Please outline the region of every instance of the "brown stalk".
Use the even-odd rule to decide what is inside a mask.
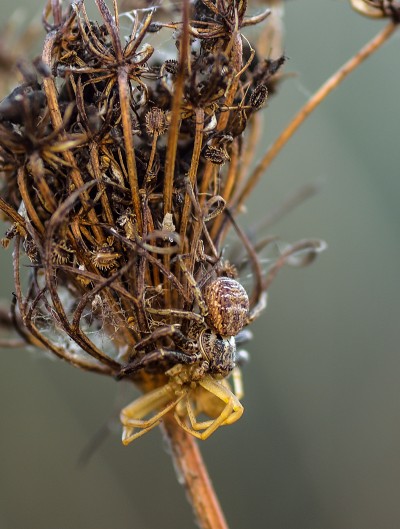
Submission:
[[[26,231],[26,224],[25,219],[0,197],[0,210],[9,217],[16,223],[25,231]]]
[[[235,186],[237,183],[237,178],[239,167],[239,147],[237,138],[233,141],[230,157],[230,162],[227,177],[226,175],[226,180],[222,194],[222,197],[228,205]],[[223,217],[219,216],[213,224],[212,229],[210,234],[212,239],[216,240],[219,229],[223,221]]]
[[[204,109],[198,108],[195,112],[196,126],[194,144],[189,173],[189,182],[193,189],[197,176],[200,156],[202,145],[204,122]],[[189,194],[186,193],[185,197],[183,210],[181,220],[181,225],[180,234],[183,246],[184,243],[187,225],[189,220],[191,201]],[[184,253],[184,249],[182,245],[181,251]]]
[[[0,348],[21,348],[26,347],[26,341],[24,340],[12,339],[6,340],[8,339],[0,339]]]
[[[101,202],[106,219],[109,224],[112,225],[114,224],[113,216],[110,204],[107,196],[105,192],[105,188],[104,184],[102,180],[102,176],[100,168],[99,159],[98,147],[97,143],[93,142],[90,147],[90,154],[91,164],[93,171],[94,176],[98,182],[98,188],[101,195]]]
[[[130,115],[129,97],[130,93],[128,71],[124,68],[120,68],[118,76],[118,83],[121,111],[121,115],[123,131],[126,148],[126,158],[128,175],[132,196],[132,200],[138,224],[140,230],[142,225],[139,188],[133,142],[132,127]]]
[[[27,189],[27,185],[25,177],[26,175],[25,167],[20,167],[18,170],[18,184],[20,193],[25,205],[26,209],[36,228],[41,234],[45,234],[45,228],[38,215],[35,208],[32,203]]]
[[[188,30],[189,18],[189,4],[188,0],[184,0],[182,8],[182,31],[179,49],[179,64],[177,76],[174,86],[174,93],[171,111],[171,120],[169,128],[165,165],[164,188],[164,215],[172,212],[172,197],[174,177],[176,154],[180,126],[181,114],[180,110],[183,94],[185,71],[187,65],[189,42],[189,34]]]
[[[180,126],[181,118],[181,105],[183,94],[185,75],[185,71],[187,66],[189,45],[189,4],[188,0],[184,0],[182,7],[182,31],[179,49],[179,62],[177,75],[174,86],[174,95],[172,101],[171,116],[171,120],[169,128],[164,173],[164,186],[163,190],[164,214],[172,213],[172,198],[174,183],[175,164]],[[164,279],[164,298],[167,306],[171,304],[171,293],[166,279]],[[168,270],[170,267],[170,255],[164,256],[164,265]]]
[[[162,424],[162,429],[170,447],[171,456],[175,463],[175,467],[178,474],[178,480],[183,479],[183,483],[186,490],[198,524],[201,529],[228,529],[228,526],[197,444],[196,440],[177,425],[173,415],[170,414],[165,416],[164,420]]]
[[[236,189],[240,188],[244,179],[249,172],[257,150],[259,146],[259,141],[261,136],[263,123],[262,122],[262,116],[257,113],[251,117],[252,119],[249,125],[249,130],[248,137],[245,141],[245,147],[241,156],[241,161],[235,185]]]

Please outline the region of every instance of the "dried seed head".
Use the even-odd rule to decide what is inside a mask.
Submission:
[[[151,33],[155,33],[159,32],[162,28],[163,27],[162,24],[155,22],[151,23],[150,23],[147,29],[148,32]]]
[[[52,254],[52,259],[54,263],[59,264],[65,264],[69,261],[71,257],[75,252],[68,244],[65,240],[61,242],[53,245]]]
[[[204,299],[209,311],[207,322],[211,328],[223,337],[230,336],[236,336],[247,322],[249,307],[249,299],[247,293],[241,284],[237,281],[228,277],[219,277],[207,285],[204,292]]]
[[[165,112],[159,108],[153,107],[150,111],[146,113],[145,118],[146,127],[148,134],[152,136],[155,135],[163,135],[167,128],[167,121]]]
[[[113,268],[117,266],[118,260],[122,255],[116,252],[115,252],[113,247],[109,244],[103,244],[94,254],[91,260],[95,267],[105,271]]]
[[[38,263],[39,261],[39,253],[36,245],[34,241],[30,236],[26,237],[23,243],[23,247],[25,252],[29,259],[32,263]]]
[[[178,66],[179,64],[177,60],[171,59],[169,59],[164,62],[164,70],[168,73],[174,75],[176,75],[178,71]]]
[[[225,162],[231,160],[227,152],[224,148],[210,145],[207,145],[205,148],[203,153],[205,158],[210,161],[214,164],[219,165],[223,165]]]
[[[11,240],[9,237],[5,237],[0,240],[0,243],[4,249],[8,248],[9,245]]]
[[[266,100],[268,96],[268,91],[267,86],[263,85],[258,85],[253,91],[250,98],[250,104],[253,109],[257,110],[259,109],[264,105]]]

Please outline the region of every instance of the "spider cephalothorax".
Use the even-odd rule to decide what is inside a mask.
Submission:
[[[213,375],[228,376],[235,366],[236,356],[236,343],[234,337],[224,338],[208,330],[204,330],[199,337],[199,345],[202,357],[205,358],[208,365],[208,372]]]
[[[190,321],[188,331],[184,335],[179,325],[159,326],[152,334],[136,346],[136,352],[161,338],[168,336],[174,341],[175,349],[159,348],[134,360],[121,371],[120,376],[126,376],[165,360],[175,365],[165,372],[169,380],[166,384],[147,393],[123,409],[121,413],[121,421],[123,425],[123,443],[127,444],[156,426],[167,412],[174,409],[175,418],[182,428],[200,439],[206,439],[221,425],[230,424],[239,419],[243,412],[243,408],[239,401],[242,394],[240,380],[240,374],[236,366],[238,360],[235,337],[255,316],[254,311],[249,311],[249,301],[246,291],[237,280],[225,277],[219,277],[210,282],[202,292],[185,266],[181,263],[183,272],[192,288],[194,297],[200,313],[169,310],[170,315],[174,314]],[[234,392],[232,392],[226,378],[233,373]],[[210,418],[207,420],[198,420],[198,416],[203,413]],[[165,309],[152,312],[165,315]],[[153,411],[155,414],[146,419]]]

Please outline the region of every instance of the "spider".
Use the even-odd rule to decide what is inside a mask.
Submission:
[[[248,295],[242,285],[234,279],[223,276],[211,280],[202,291],[180,258],[181,266],[191,288],[200,313],[188,312],[177,309],[147,309],[153,314],[176,316],[189,319],[189,328],[185,336],[178,324],[159,327],[135,346],[137,351],[165,336],[173,338],[176,349],[159,348],[136,359],[124,367],[119,374],[118,378],[135,373],[161,360],[167,360],[176,364],[165,372],[169,380],[166,384],[141,396],[121,410],[120,418],[123,426],[122,443],[126,445],[158,425],[166,413],[174,409],[174,418],[184,430],[197,438],[205,440],[221,426],[231,424],[238,420],[244,411],[239,400],[243,394],[238,366],[247,354],[243,351],[236,351],[236,336],[238,343],[249,334],[241,330],[257,317],[266,306],[266,297],[263,292],[254,308],[250,311]],[[233,379],[233,392],[226,379],[230,374]],[[198,420],[200,413],[208,416],[209,420]]]

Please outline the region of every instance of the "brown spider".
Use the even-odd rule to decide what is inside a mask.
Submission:
[[[249,310],[249,298],[243,286],[237,281],[228,277],[218,277],[207,284],[202,290],[179,257],[180,265],[193,292],[200,314],[176,309],[157,309],[147,308],[148,312],[162,316],[186,318],[189,322],[189,329],[185,336],[177,324],[160,327],[134,347],[136,352],[163,337],[168,336],[173,338],[177,350],[159,348],[135,360],[122,369],[118,378],[131,374],[162,360],[167,360],[176,364],[164,373],[170,378],[166,384],[141,396],[122,410],[120,416],[123,427],[122,442],[126,445],[158,425],[165,414],[174,409],[174,416],[179,425],[187,432],[200,439],[205,440],[222,425],[232,424],[240,418],[243,412],[243,408],[239,400],[242,396],[240,372],[237,366],[245,358],[246,352],[237,352],[235,337],[239,335],[238,343],[242,329],[257,317],[266,306],[266,296],[263,292],[253,309]],[[233,376],[234,392],[226,379],[229,375]],[[198,420],[200,413],[208,416],[209,420]]]

